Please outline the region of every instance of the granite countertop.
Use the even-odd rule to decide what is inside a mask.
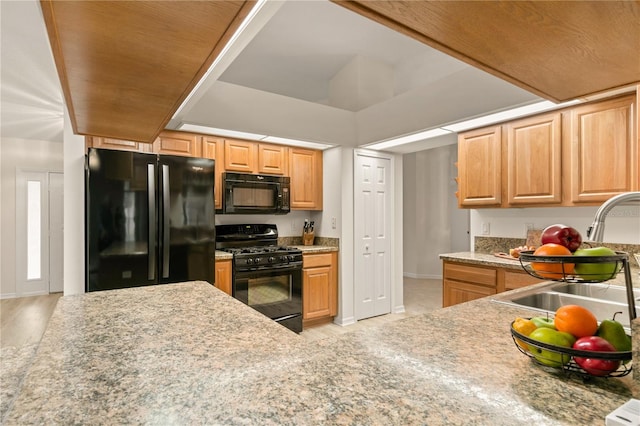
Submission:
[[[216,250],[215,255],[215,260],[229,260],[233,259],[233,254],[231,253],[219,250]]]
[[[204,282],[191,282],[61,297],[19,393],[2,424],[251,424],[270,425],[359,424],[479,424],[502,425],[603,424],[605,415],[632,398],[633,384],[629,376],[617,379],[597,379],[587,382],[542,369],[517,350],[509,334],[509,323],[517,316],[532,315],[532,311],[499,304],[485,298],[416,316],[314,342],[307,341]]]
[[[523,270],[522,266],[519,260],[515,259],[509,259],[497,257],[492,254],[473,252],[458,252],[454,253],[439,254],[441,260],[460,262],[481,266],[489,266],[510,269]],[[635,287],[640,287],[640,268],[634,263],[635,261],[630,258],[629,262],[631,275],[632,285]],[[626,278],[624,272],[619,272],[617,276],[607,282],[607,283],[619,285],[625,285]]]
[[[308,246],[302,245],[295,245],[291,246],[301,250],[305,254],[322,253],[335,252],[339,251],[338,247],[329,246],[315,245]]]
[[[510,269],[517,269],[522,270],[521,262],[517,259],[511,259],[501,258],[491,254],[472,252],[457,252],[455,253],[440,254],[440,259],[450,261],[461,261],[472,264],[484,266],[492,266]]]

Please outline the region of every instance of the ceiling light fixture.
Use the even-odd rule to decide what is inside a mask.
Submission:
[[[382,150],[406,144],[420,141],[433,138],[451,133],[451,131],[440,128],[436,128],[417,133],[403,136],[363,146],[367,148],[377,150]]]
[[[176,129],[203,134],[207,134],[215,136],[224,137],[243,139],[257,141],[261,141],[278,144],[283,144],[291,146],[323,150],[333,147],[335,145],[330,144],[285,138],[232,130],[211,127],[188,123],[181,123]]]
[[[261,140],[268,136],[266,135],[258,134],[246,132],[230,130],[199,125],[187,123],[182,123],[178,126],[178,130],[191,131],[191,132],[207,134],[224,137],[236,138],[254,140]]]
[[[279,144],[283,144],[292,146],[323,150],[333,147],[335,145],[330,144],[315,142],[284,138],[272,136],[267,136],[260,140],[267,142]]]
[[[548,111],[574,105],[582,102],[579,100],[574,100],[559,104],[548,101],[544,101],[496,113],[491,114],[476,118],[448,125],[441,126],[441,128],[454,132],[458,132],[472,129],[509,120],[527,116],[537,113]]]
[[[583,102],[582,100],[574,100],[559,104],[556,104],[550,101],[544,101],[480,117],[446,125],[424,131],[395,138],[372,143],[362,146],[371,149],[378,150],[382,150],[415,142],[427,140],[451,133],[456,133],[506,121],[542,112],[563,108]]]

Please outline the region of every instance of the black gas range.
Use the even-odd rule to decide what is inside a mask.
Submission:
[[[296,332],[302,332],[302,251],[293,247],[278,245],[278,233],[276,225],[264,224],[242,224],[238,225],[216,225],[216,249],[233,254],[232,269],[232,296],[286,327]]]
[[[234,254],[234,260],[235,268],[244,270],[259,269],[268,269],[286,267],[302,262],[302,254],[301,250],[292,247],[280,246],[251,246],[243,248],[227,248],[219,249]]]

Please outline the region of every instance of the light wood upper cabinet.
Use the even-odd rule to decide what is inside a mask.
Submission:
[[[487,128],[474,130],[460,134],[458,140],[458,151],[459,191],[458,202],[460,207],[491,206],[499,206],[502,202],[502,196],[501,192],[502,184],[501,153],[501,126],[495,126]]]
[[[258,146],[258,168],[257,172],[261,174],[284,175],[288,175],[288,147],[282,145],[278,145],[259,143]]]
[[[224,167],[226,171],[233,171],[247,173],[256,173],[258,168],[257,165],[257,143],[249,141],[226,139],[224,146]]]
[[[205,135],[201,137],[202,153],[202,157],[215,160],[214,196],[215,206],[216,209],[222,209],[222,174],[224,171],[224,139],[218,137]]]
[[[153,143],[153,152],[160,154],[171,155],[194,157],[201,157],[201,140],[196,134],[183,132],[169,131],[163,131]]]
[[[637,95],[633,94],[529,117],[495,126],[461,133],[458,137],[458,207],[475,208],[488,207],[565,206],[598,205],[615,195],[640,189],[639,165],[640,161],[638,133]]]
[[[562,200],[562,184],[561,174],[562,170],[561,139],[561,113],[557,112],[528,118],[505,124],[506,140],[506,157],[504,161],[506,172],[506,186],[507,204],[511,206],[523,206],[542,203],[551,204],[559,204]]]
[[[568,197],[574,203],[601,203],[619,193],[639,190],[638,166],[639,162],[637,129],[634,117],[636,113],[635,95],[625,97],[572,108],[568,115],[568,131],[566,151],[568,187],[570,191]]]
[[[108,138],[87,136],[85,139],[86,146],[87,148],[91,147],[96,148],[109,149],[139,152],[152,152],[152,144],[130,141]]]
[[[290,205],[292,210],[322,210],[323,198],[323,168],[322,161],[323,155],[322,151],[293,147],[289,147],[289,168],[291,191],[291,201]]]

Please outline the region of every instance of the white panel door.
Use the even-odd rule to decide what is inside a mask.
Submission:
[[[49,293],[59,292],[63,292],[63,256],[64,252],[63,235],[63,173],[49,173],[49,248],[50,258],[49,263],[50,267],[49,288]]]
[[[389,197],[390,191],[391,161],[387,158],[380,158],[357,153],[355,157],[354,174],[354,220],[355,262],[354,269],[355,277],[355,316],[356,320],[377,316],[391,312],[390,290],[391,286],[390,225],[390,215],[391,209]]]

